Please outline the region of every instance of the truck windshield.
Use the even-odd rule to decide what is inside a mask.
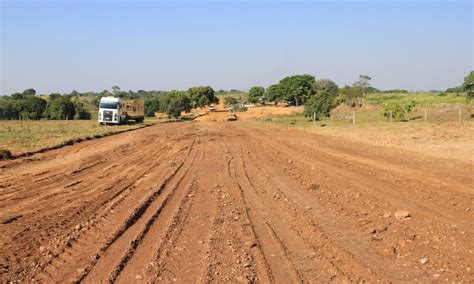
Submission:
[[[105,109],[118,109],[118,104],[116,103],[107,103],[103,102],[105,103],[100,103],[100,106],[98,107]]]

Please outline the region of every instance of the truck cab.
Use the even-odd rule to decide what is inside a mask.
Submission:
[[[122,122],[121,103],[120,98],[108,96],[109,97],[102,97],[99,105],[98,122],[101,124],[119,124]]]

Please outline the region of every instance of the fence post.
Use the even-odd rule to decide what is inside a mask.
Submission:
[[[428,122],[427,121],[427,110],[425,107],[424,114],[424,123]]]
[[[459,115],[459,122],[463,121],[462,120],[462,112],[460,104],[458,107]]]
[[[355,127],[355,122],[356,116],[354,111],[353,110],[352,117],[352,126]]]
[[[390,111],[390,122],[391,124],[393,120],[392,111]]]
[[[315,120],[316,122],[315,118],[316,120],[316,115],[314,111],[313,114],[313,126],[315,126]]]

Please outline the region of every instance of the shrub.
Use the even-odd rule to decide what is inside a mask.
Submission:
[[[59,120],[70,119],[74,118],[76,113],[74,105],[69,98],[62,96],[56,97],[52,99],[50,95],[50,99],[47,104],[46,108],[45,115],[48,119]]]
[[[318,92],[315,96],[313,96],[309,99],[305,105],[304,112],[305,117],[313,117],[313,114],[318,121],[323,117],[330,117],[330,113],[334,106],[334,95],[329,92],[328,90],[323,90]]]
[[[28,96],[27,98],[22,100],[20,104],[21,106],[21,110],[20,110],[22,118],[33,119],[37,120],[41,118],[46,108],[47,103],[45,100],[38,97],[32,96]]]
[[[237,112],[244,112],[248,110],[248,108],[244,106],[236,106],[235,108],[234,106],[234,111]]]
[[[181,116],[181,112],[185,111],[187,112],[191,110],[191,101],[189,97],[186,93],[180,91],[174,90],[161,96],[159,101],[160,107],[160,111],[165,112],[171,117],[178,118]]]
[[[393,120],[398,121],[405,121],[407,118],[408,113],[415,111],[416,103],[415,101],[412,101],[403,106],[397,103],[390,103],[384,106],[383,113],[384,116],[388,118],[392,117]]]
[[[153,96],[146,98],[144,103],[145,115],[148,117],[154,116],[154,113],[160,111],[160,97],[158,96]]]
[[[262,87],[258,86],[254,86],[249,90],[248,97],[248,101],[252,103],[257,103],[261,97],[263,97],[265,94],[265,89]]]
[[[239,100],[235,97],[232,96],[228,96],[224,98],[224,104],[227,105],[235,105],[239,103]]]
[[[90,120],[91,118],[91,113],[85,108],[83,103],[75,103],[75,109],[76,115],[75,113],[74,119],[83,120]]]

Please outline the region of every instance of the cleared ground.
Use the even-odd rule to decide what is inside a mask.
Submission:
[[[2,282],[38,280],[44,282],[82,281],[88,283],[107,281],[123,283],[150,281],[204,282],[209,281],[311,282],[348,281],[474,281],[474,191],[473,164],[455,159],[443,159],[386,147],[377,147],[343,138],[304,132],[294,129],[241,121],[232,123],[212,120],[162,124],[97,140],[93,140],[13,161],[0,162],[0,270]],[[399,209],[409,211],[409,217],[397,218]]]

